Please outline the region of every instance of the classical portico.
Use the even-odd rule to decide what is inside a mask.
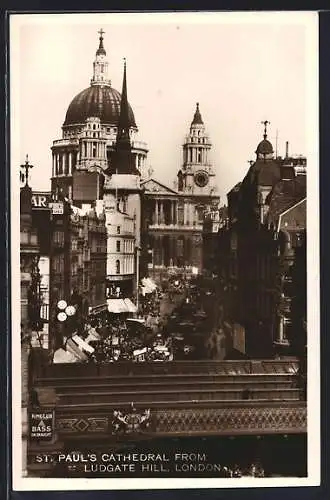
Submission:
[[[211,145],[197,104],[195,113],[187,136],[183,146],[183,160],[182,167],[178,173],[177,189],[171,188],[150,177],[142,182],[144,194],[144,211],[145,223],[148,227],[148,235],[147,242],[149,253],[149,269],[150,273],[171,268],[183,269],[190,271],[200,272],[202,268],[202,236],[204,215],[214,206],[218,206],[220,199],[216,192],[215,175],[209,156]]]

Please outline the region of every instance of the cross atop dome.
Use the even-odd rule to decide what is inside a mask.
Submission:
[[[106,52],[103,43],[103,34],[105,34],[105,32],[101,27],[100,31],[98,31],[99,36],[100,34],[99,41],[99,45],[98,49],[96,53],[96,55],[106,55]]]

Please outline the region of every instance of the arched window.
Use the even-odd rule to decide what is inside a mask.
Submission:
[[[116,260],[116,274],[120,274],[120,261],[118,260]]]

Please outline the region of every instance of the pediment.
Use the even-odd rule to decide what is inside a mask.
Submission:
[[[174,190],[154,179],[150,178],[142,182],[141,184],[145,191],[145,193],[164,195],[178,195],[177,191]]]

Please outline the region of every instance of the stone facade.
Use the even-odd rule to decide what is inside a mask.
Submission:
[[[142,181],[144,201],[144,217],[147,221],[148,231],[147,245],[149,249],[149,273],[156,274],[174,270],[201,272],[203,267],[203,226],[205,215],[213,209],[218,206],[220,199],[217,193],[215,172],[210,161],[211,144],[208,136],[197,104],[196,110],[187,136],[183,146],[183,159],[182,168],[179,170],[175,189],[168,187],[151,177]]]
[[[267,357],[279,354],[289,354],[301,356],[303,351],[304,335],[301,328],[297,329],[292,327],[291,312],[291,303],[295,287],[292,276],[292,270],[296,257],[300,252],[300,247],[304,245],[306,226],[306,163],[300,156],[298,163],[289,158],[274,158],[273,149],[265,131],[263,141],[257,146],[256,161],[252,163],[244,179],[228,193],[228,219],[227,226],[221,229],[218,236],[218,271],[225,309],[225,319],[230,323],[239,323],[245,329],[245,353],[252,357]],[[300,273],[306,275],[306,267],[300,266]],[[305,281],[295,276],[300,283]],[[299,163],[300,169],[295,166]]]

